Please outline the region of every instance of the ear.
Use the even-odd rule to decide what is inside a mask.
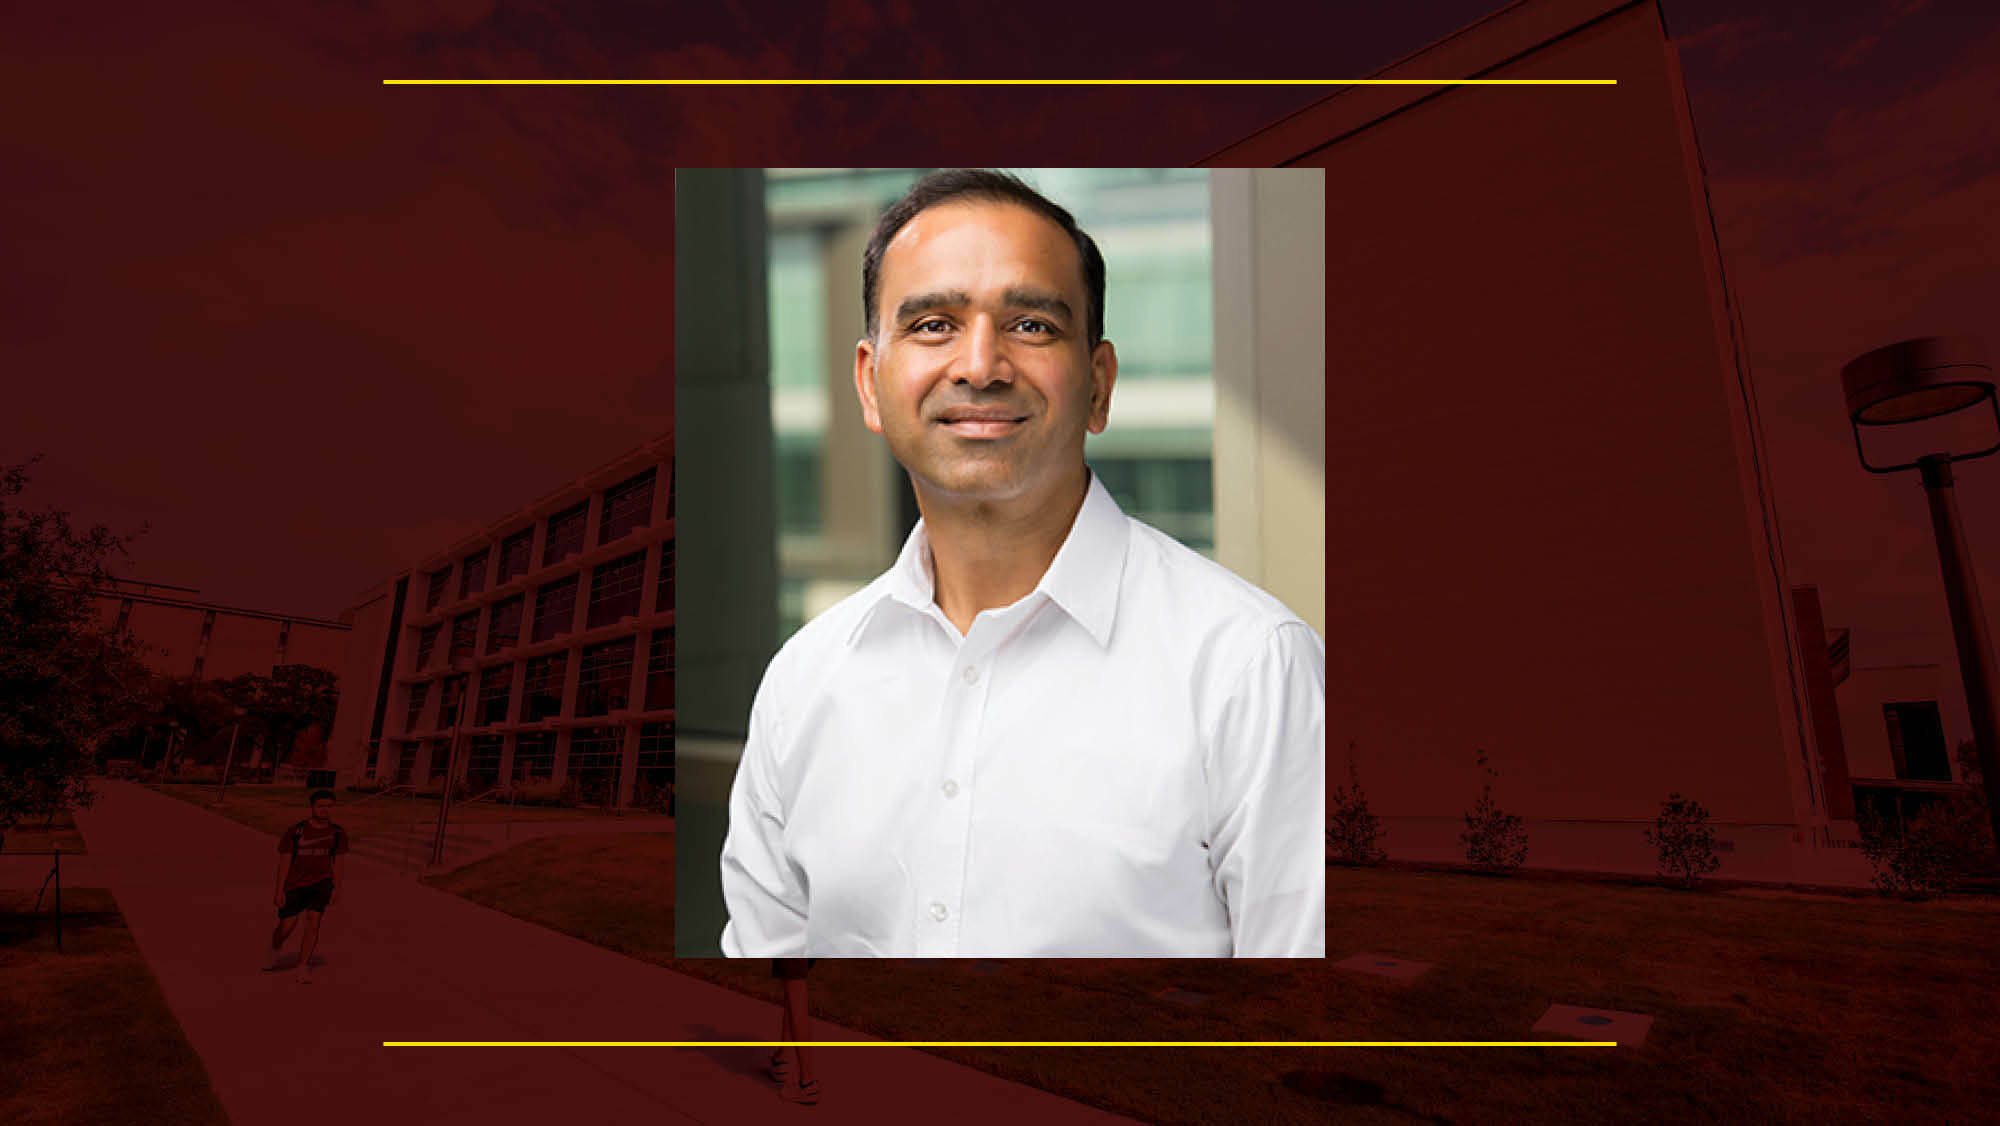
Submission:
[[[1108,340],[1101,340],[1093,350],[1091,358],[1091,380],[1092,388],[1091,407],[1088,419],[1088,431],[1093,434],[1103,433],[1107,425],[1110,399],[1117,374],[1118,363],[1114,345]]]
[[[860,404],[864,423],[870,430],[878,434],[883,433],[875,388],[875,374],[876,356],[874,346],[868,338],[857,341],[855,359],[855,387]]]

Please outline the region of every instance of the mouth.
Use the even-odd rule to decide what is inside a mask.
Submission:
[[[1011,410],[986,408],[951,408],[942,413],[935,421],[957,437],[971,439],[992,439],[1005,437],[1012,434],[1026,421],[1026,417]]]

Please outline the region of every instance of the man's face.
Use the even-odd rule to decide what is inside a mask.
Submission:
[[[311,817],[316,820],[325,820],[329,819],[335,803],[330,799],[323,798],[310,803]]]
[[[866,424],[884,437],[921,492],[944,498],[997,502],[1056,491],[1082,473],[1084,436],[1104,429],[1117,361],[1111,343],[1087,344],[1088,302],[1078,248],[1059,226],[1023,206],[985,201],[954,201],[925,210],[903,227],[885,248],[879,278],[877,322],[856,349],[856,382]]]

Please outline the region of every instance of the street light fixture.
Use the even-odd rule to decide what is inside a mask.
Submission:
[[[1910,462],[1887,466],[1870,464],[1861,441],[1862,427],[1884,427],[1933,419],[1988,404],[2000,433],[2000,404],[1982,343],[1976,339],[1927,337],[1902,341],[1864,354],[1842,368],[1842,381],[1851,427],[1862,466],[1871,473],[1884,474],[1918,468],[1929,503],[1974,740],[1996,838],[2000,842],[2000,674],[1996,674],[1992,644],[1956,502],[1952,464],[2000,453],[2000,436],[1993,444],[1964,453],[1932,453]]]

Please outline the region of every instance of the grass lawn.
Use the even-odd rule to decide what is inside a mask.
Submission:
[[[306,790],[297,786],[230,785],[223,806],[215,807],[217,788],[214,784],[150,783],[148,788],[216,812],[261,831],[277,834],[308,815]],[[355,794],[339,791],[333,816],[357,841],[374,834],[400,831],[415,823],[435,820],[439,799]],[[514,822],[590,820],[619,816],[602,810],[518,805],[510,811]],[[455,801],[451,814],[452,825],[499,824],[509,820],[510,808],[502,803]]]
[[[2000,1102],[2000,1023],[1988,1018],[2000,988],[2000,903],[1985,897],[1924,903],[1751,891],[1681,893],[1661,888],[1425,872],[1331,869],[1330,959],[1364,951],[1438,963],[1418,981],[1404,985],[1332,968],[1330,962],[1097,960],[978,962],[825,960],[811,976],[815,1014],[893,1039],[1522,1040],[1551,1002],[1627,1009],[1656,1017],[1647,1043],[1632,1049],[1401,1049],[949,1050],[937,1054],[1144,1120],[1171,1122],[1319,1122],[1335,1111],[1365,1121],[1611,1118],[1618,1121],[1895,1119],[1972,1120]],[[769,1000],[778,997],[766,963],[672,959],[672,837],[611,835],[540,839],[428,882],[524,919]],[[1194,1005],[1157,996],[1169,988],[1210,995]]]
[[[65,854],[82,854],[86,852],[85,842],[77,828],[72,814],[65,810],[46,822],[41,818],[34,818],[16,825],[0,836],[0,852],[11,854],[47,852],[59,847]]]
[[[137,948],[109,891],[94,889],[64,889],[64,951],[56,953],[51,913],[31,914],[33,891],[0,890],[0,1121],[15,1126],[65,1126],[76,1123],[228,1124],[199,1056],[188,1043]]]

